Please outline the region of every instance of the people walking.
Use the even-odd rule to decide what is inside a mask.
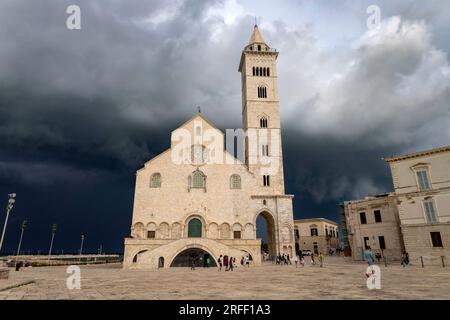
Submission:
[[[224,259],[224,265],[225,271],[229,271],[228,270],[229,259],[228,256],[225,256]]]
[[[373,257],[370,246],[369,245],[366,249],[365,253],[364,254],[365,259],[367,260],[368,266],[371,266],[373,263]]]
[[[249,256],[245,256],[245,264],[249,269],[250,264],[249,260]]]
[[[221,254],[220,257],[218,259],[218,264],[219,270],[217,271],[221,271],[222,270],[223,262],[223,257]]]
[[[315,265],[315,260],[314,253],[311,253],[311,265]]]
[[[380,263],[382,256],[380,252],[378,250],[375,255],[375,259],[376,258],[378,263]]]
[[[323,252],[320,252],[318,257],[319,259],[320,266],[321,268],[323,267],[324,257],[322,253]]]
[[[295,265],[297,269],[298,266],[298,261],[299,263],[298,259],[298,255],[296,255],[294,259]]]
[[[301,254],[300,257],[300,263],[303,268],[305,264],[305,260],[303,254]]]
[[[229,271],[233,271],[234,268],[233,257],[230,257],[229,260],[229,264],[228,262],[229,266]]]

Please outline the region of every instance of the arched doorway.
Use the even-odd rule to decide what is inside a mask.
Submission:
[[[194,218],[190,220],[188,224],[188,236],[189,238],[196,237],[202,237],[202,223],[199,218]]]
[[[271,214],[265,211],[263,211],[257,216],[256,221],[256,231],[257,239],[261,239],[261,254],[264,261],[264,256],[268,256],[268,260],[272,260],[277,253],[276,245],[275,232],[275,222]]]
[[[209,267],[217,267],[214,257],[204,250],[199,248],[190,248],[183,251],[177,255],[171,263],[170,267],[191,267],[193,262],[196,267],[206,267],[206,262],[208,258],[210,262]]]

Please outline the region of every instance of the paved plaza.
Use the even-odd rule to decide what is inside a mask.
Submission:
[[[28,268],[18,272],[11,271],[9,280],[0,280],[0,299],[168,299],[172,300],[179,299],[231,299],[235,300],[244,299],[450,299],[450,268],[410,266],[405,269],[398,265],[381,266],[381,290],[367,290],[365,274],[365,263],[356,263],[340,257],[327,257],[323,268],[311,265],[297,268],[293,265],[281,266],[269,263],[248,268],[239,267],[232,272],[220,272],[215,268],[207,269],[199,268],[194,271],[187,268],[171,268],[156,270],[123,270],[119,264],[81,266],[81,289],[68,290],[66,284],[67,276],[66,267],[50,267]]]

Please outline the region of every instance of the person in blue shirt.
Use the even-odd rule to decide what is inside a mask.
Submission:
[[[371,250],[371,248],[369,247],[367,247],[364,254],[365,259],[367,260],[368,266],[371,266],[373,263],[373,256]]]

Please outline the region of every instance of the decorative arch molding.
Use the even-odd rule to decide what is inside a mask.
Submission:
[[[157,227],[156,228],[156,223],[154,222],[149,222],[147,225],[147,231],[156,231]]]
[[[194,219],[199,219],[202,225],[201,228],[202,229],[201,234],[201,236],[202,238],[206,236],[207,228],[206,229],[207,223],[203,216],[199,214],[190,214],[184,221],[183,236],[184,238],[188,238],[189,222]]]
[[[165,222],[161,222],[158,227],[158,238],[161,239],[170,239],[170,227],[169,223]]]
[[[214,239],[218,239],[219,237],[219,225],[216,223],[214,222],[209,224],[207,232],[208,236],[208,238]]]
[[[268,128],[269,126],[270,117],[264,113],[263,113],[259,115],[258,116],[257,118],[260,128]]]
[[[176,222],[172,224],[171,231],[171,239],[180,239],[182,236],[182,227],[181,223],[177,222]]]
[[[146,229],[147,235],[146,233],[145,238],[152,238],[152,239],[156,238],[157,224],[153,222],[149,222],[147,225]]]
[[[137,238],[140,239],[144,238],[145,228],[144,224],[142,222],[138,222],[134,224],[131,229],[131,235],[133,238]]]
[[[246,225],[245,223],[243,234],[243,239],[255,239],[255,226],[253,224],[249,223],[247,223]]]
[[[231,239],[231,225],[225,222],[220,225],[220,239]]]
[[[258,216],[262,214],[266,219],[267,221],[267,218],[271,219],[276,225],[276,221],[275,216],[271,210],[267,208],[264,208],[257,211],[258,212],[254,215],[253,220],[253,225],[256,226],[256,221],[258,217]]]
[[[242,231],[243,229],[242,225],[239,223],[234,223],[232,229],[234,231]]]

